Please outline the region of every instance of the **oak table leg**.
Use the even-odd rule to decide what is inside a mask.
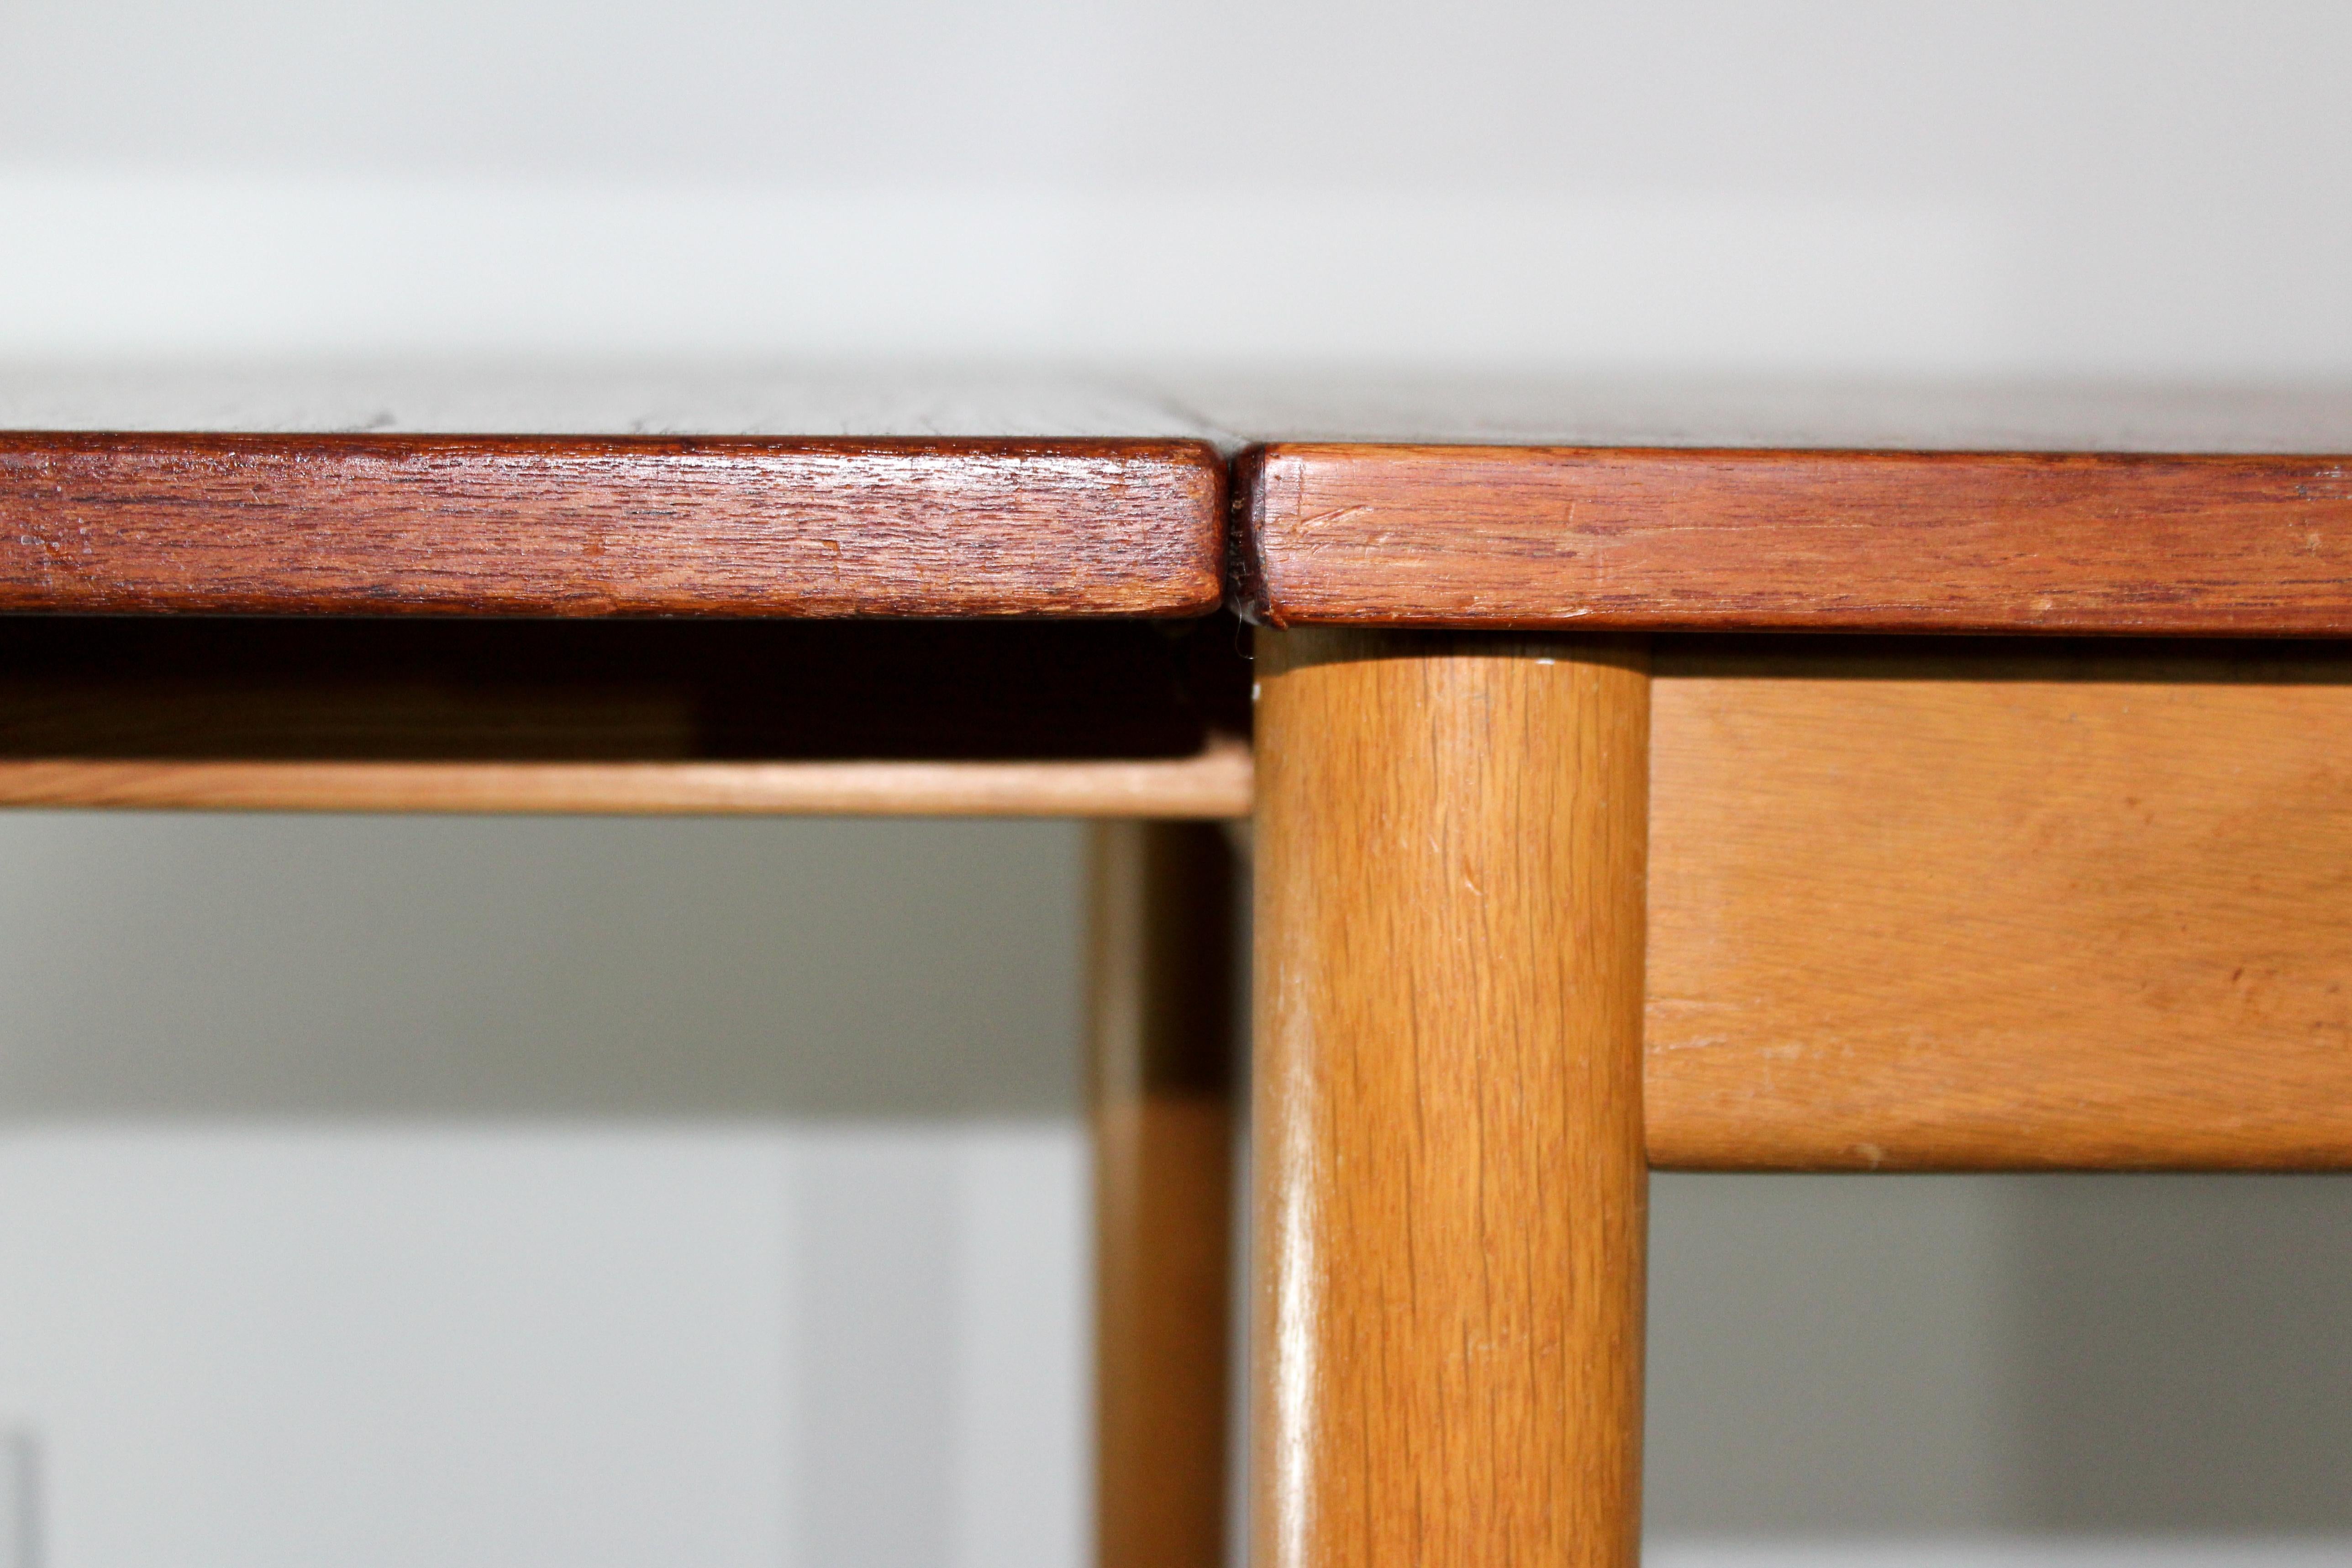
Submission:
[[[1640,1103],[1649,679],[1639,645],[1560,637],[1305,630],[1259,633],[1254,1106],[1253,1563],[1260,1568],[1507,1568],[1513,1564],[1633,1568],[1638,1553],[1646,1177]]]
[[[1101,1568],[1215,1568],[1223,1556],[1233,1138],[1232,1075],[1235,866],[1223,829],[1215,823],[1119,821],[1097,825],[1093,843],[1092,1087],[1097,1235],[1097,1538]]]

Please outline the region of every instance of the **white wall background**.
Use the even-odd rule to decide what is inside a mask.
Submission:
[[[1256,356],[1921,370],[2337,374],[2352,358],[2345,72],[2352,16],[2328,3],[1743,0],[1612,5],[1496,0],[1462,5],[896,0],[845,5],[516,0],[10,0],[0,71],[0,351],[33,354],[469,351]]]
[[[19,363],[218,358],[1140,359],[1822,374],[2352,380],[2352,9],[2323,4],[1224,5],[793,4],[0,0],[0,359]],[[52,1568],[347,1563],[1076,1564],[1083,1555],[1081,1171],[1075,1104],[1076,835],[1063,826],[217,820],[53,815],[0,823],[0,1505]],[[2159,1532],[2218,1560],[2342,1560],[2352,1524],[2352,1188],[2335,1180],[1679,1180],[1657,1184],[1651,1511],[1660,1561],[2083,1562]]]

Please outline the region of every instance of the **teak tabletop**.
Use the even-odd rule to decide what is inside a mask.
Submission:
[[[411,372],[310,378],[191,374],[0,378],[1,613],[967,617],[1203,615],[1225,594],[1225,455],[1235,455],[1233,605],[1263,624],[1667,631],[1780,630],[2335,637],[2352,630],[2344,585],[2352,548],[2352,397],[2037,391],[1818,393],[1503,386],[1226,387],[1003,378],[908,384],[765,376],[463,376]]]
[[[1252,818],[1252,1560],[1271,1566],[1636,1563],[1647,1170],[2352,1169],[2352,395],[1981,387],[1778,390],[1525,382],[798,378],[257,373],[0,376],[0,800],[19,804],[457,810],[1002,812],[1097,816],[1091,1020],[1097,1160],[1098,1548],[1108,1568],[1209,1568],[1222,1552],[1235,868],[1221,817]]]

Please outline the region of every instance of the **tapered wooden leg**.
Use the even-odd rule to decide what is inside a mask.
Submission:
[[[1232,1091],[1234,861],[1223,830],[1213,823],[1122,821],[1097,825],[1093,846],[1092,1110],[1096,1156],[1097,1555],[1103,1568],[1217,1568],[1224,1545],[1230,1231],[1234,1138]]]
[[[1634,1568],[1638,1549],[1646,1179],[1640,1101],[1649,679],[1639,646],[1576,639],[1311,630],[1258,634],[1252,1505],[1255,1568],[1507,1568],[1516,1565]]]

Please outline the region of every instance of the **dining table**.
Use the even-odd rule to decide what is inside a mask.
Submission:
[[[0,805],[200,811],[1028,816],[1092,821],[1087,1021],[1094,1192],[1095,1550],[1103,1568],[1212,1568],[1239,1531],[1259,1568],[1631,1568],[1639,1560],[1648,1172],[2316,1171],[2352,1168],[2352,395],[2330,388],[1976,383],[1796,384],[1276,367],[1119,369],[394,364],[26,368],[0,374]]]

